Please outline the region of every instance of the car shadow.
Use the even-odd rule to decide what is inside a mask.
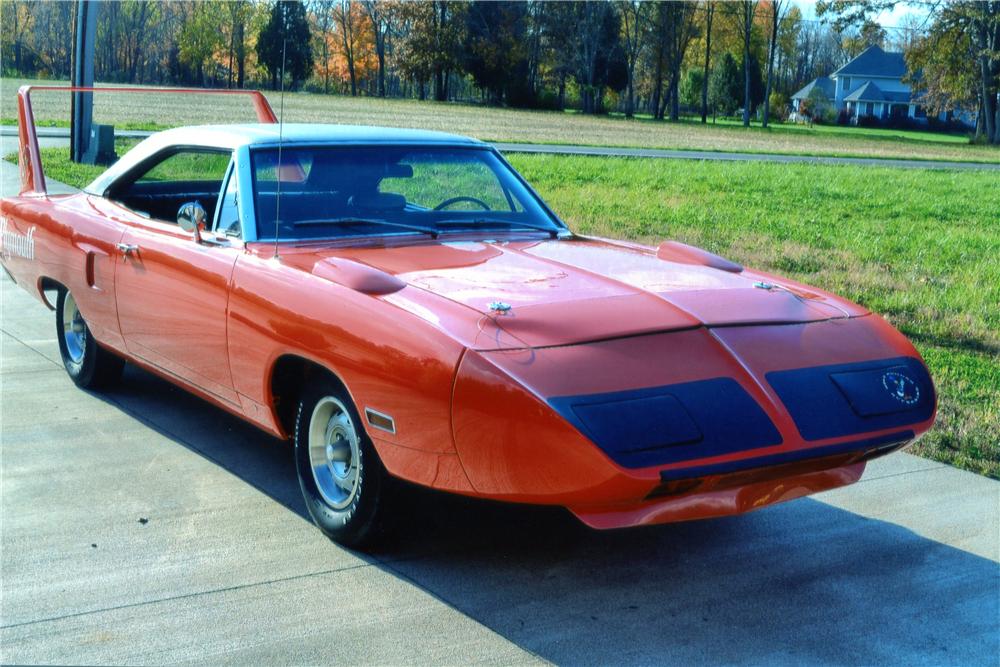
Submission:
[[[406,488],[394,536],[368,558],[374,565],[420,588],[545,661],[570,664],[849,664],[993,664],[1000,651],[1000,565],[922,536],[894,524],[861,516],[814,499],[803,499],[739,517],[609,532],[589,531],[562,510],[500,504]],[[260,490],[304,520],[308,520],[288,446],[158,378],[129,366],[121,386],[101,398]]]

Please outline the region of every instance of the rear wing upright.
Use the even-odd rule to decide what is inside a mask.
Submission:
[[[44,196],[47,192],[40,156],[36,128],[34,122],[30,95],[33,90],[76,92],[153,93],[231,95],[246,95],[250,97],[260,123],[278,123],[272,108],[263,94],[255,90],[204,89],[178,88],[101,87],[86,87],[35,85],[25,85],[18,89],[18,104],[19,146],[18,159],[21,182],[20,194]]]

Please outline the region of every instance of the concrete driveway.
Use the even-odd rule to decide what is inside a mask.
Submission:
[[[120,387],[99,395],[74,388],[59,364],[52,313],[4,278],[0,305],[0,663],[336,663],[791,664],[996,664],[1000,646],[1000,483],[903,453],[872,463],[863,480],[854,486],[733,518],[610,533],[589,532],[558,511],[499,506],[422,492],[411,496],[398,543],[374,556],[357,555],[328,542],[307,521],[288,447],[154,377],[129,366]],[[9,193],[11,170],[3,168],[3,193]]]

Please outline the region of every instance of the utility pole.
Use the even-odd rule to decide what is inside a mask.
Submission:
[[[78,0],[75,25],[72,80],[71,85],[75,87],[92,87],[94,83],[94,59],[97,19],[99,7],[96,0]],[[93,92],[74,92],[71,98],[71,158],[73,162],[81,162],[88,148],[91,136],[93,109]]]

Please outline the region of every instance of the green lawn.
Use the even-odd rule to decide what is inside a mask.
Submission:
[[[1000,148],[971,145],[963,138],[952,135],[859,128],[781,125],[766,129],[756,126],[746,129],[733,122],[704,125],[689,119],[676,123],[654,121],[645,116],[630,120],[619,117],[596,117],[575,113],[506,109],[464,104],[294,93],[288,93],[284,102],[286,122],[316,122],[420,128],[458,133],[490,141],[568,144],[837,156],[874,157],[904,159],[1000,162]],[[146,92],[135,94],[95,94],[95,122],[114,124],[120,128],[153,129],[188,124],[251,121],[255,120],[248,100],[230,97],[207,97]],[[64,124],[69,117],[69,94],[39,91],[32,96],[37,122]],[[1,79],[0,84],[0,118],[9,124],[16,116],[16,87],[28,81]],[[272,106],[278,110],[278,94],[266,92]]]
[[[926,359],[937,384],[940,397],[938,424],[915,448],[917,453],[1000,479],[1000,272],[1000,194],[995,173],[746,162],[717,162],[512,154],[507,157],[576,232],[655,243],[668,238],[699,245],[737,261],[825,288],[861,303],[886,317],[912,340]],[[44,149],[45,174],[72,185],[84,185],[98,174],[102,168],[68,164],[66,149]]]
[[[969,143],[968,133],[951,133],[875,127],[859,127],[836,125],[823,125],[815,124],[811,126],[806,124],[776,121],[772,120],[767,129],[762,128],[758,121],[752,120],[750,129],[760,131],[773,133],[792,132],[806,134],[813,134],[839,136],[846,138],[875,138],[922,142],[965,145]],[[707,124],[719,128],[736,128],[743,130],[741,119],[722,117],[714,119],[710,117]],[[700,124],[700,116],[682,116],[680,122],[690,124]],[[636,118],[643,120],[652,120],[651,116],[637,113]],[[625,119],[623,114],[614,113],[612,117]]]

